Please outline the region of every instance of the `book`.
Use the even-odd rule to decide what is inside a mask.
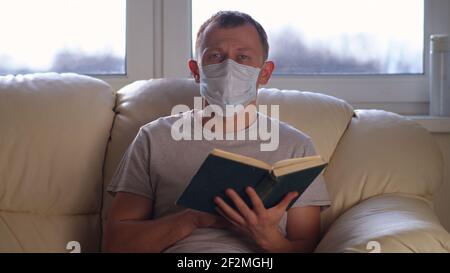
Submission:
[[[216,196],[222,197],[231,207],[235,208],[233,203],[224,192],[228,188],[233,188],[247,204],[252,209],[252,203],[244,189],[248,186],[253,187],[263,202],[264,206],[268,208],[275,206],[283,199],[286,194],[292,191],[296,191],[300,194],[291,202],[287,208],[288,210],[328,164],[319,155],[281,160],[272,165],[257,159],[221,150],[215,148],[207,157],[175,203],[180,206],[219,215],[215,208],[216,206],[213,200]]]

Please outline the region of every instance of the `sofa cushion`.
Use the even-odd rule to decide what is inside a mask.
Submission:
[[[432,209],[429,200],[414,196],[399,194],[383,194],[368,199],[349,209],[333,223],[315,251],[320,252],[382,252],[386,253],[399,252],[450,252],[450,234],[442,227]]]
[[[100,218],[98,213],[86,214],[41,214],[29,213],[7,212],[0,212],[0,218],[3,222],[0,226],[0,240],[1,238],[0,252],[16,252],[48,253],[78,251],[68,246],[68,243],[74,241],[79,243],[79,251],[84,252],[98,252],[101,233],[100,226]]]
[[[99,217],[102,195],[102,169],[106,147],[113,118],[114,95],[109,85],[100,80],[72,74],[45,73],[41,74],[10,76],[0,77],[0,219],[0,243],[0,251],[10,251],[14,249],[20,251],[45,251],[37,237],[31,241],[31,235],[46,237],[46,245],[52,245],[49,251],[66,251],[64,242],[78,240],[90,251],[98,250],[99,237],[92,234],[100,234]],[[62,226],[74,223],[80,228],[78,233],[59,232]]]

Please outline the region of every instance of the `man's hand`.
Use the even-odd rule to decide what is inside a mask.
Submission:
[[[279,244],[279,240],[285,240],[278,229],[278,225],[289,204],[298,194],[297,192],[291,192],[287,194],[281,202],[272,208],[266,209],[262,201],[254,189],[250,187],[246,187],[246,192],[250,198],[254,209],[250,209],[238,194],[232,189],[227,189],[226,192],[227,196],[232,200],[237,210],[234,209],[227,204],[221,197],[217,196],[214,200],[218,207],[218,212],[224,216],[232,225],[233,228],[251,237],[264,249],[268,249],[274,244]]]

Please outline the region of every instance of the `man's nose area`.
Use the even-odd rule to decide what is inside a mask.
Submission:
[[[224,61],[229,59],[232,60],[237,63],[240,63],[240,61],[238,57],[238,54],[235,52],[228,52],[224,58]]]
[[[222,45],[223,55],[223,60],[230,59],[237,62],[238,60],[237,48],[238,46],[232,42],[230,41],[231,42],[226,42]]]

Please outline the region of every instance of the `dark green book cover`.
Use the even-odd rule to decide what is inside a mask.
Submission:
[[[289,204],[289,209],[293,204],[320,173],[327,164],[325,163],[321,165],[281,176],[276,178],[272,172],[266,169],[260,168],[210,154],[203,163],[182,194],[176,202],[177,205],[218,215],[218,213],[215,209],[214,196],[221,196],[230,206],[234,207],[233,203],[225,194],[226,188],[233,188],[247,204],[251,208],[251,202],[245,191],[246,186],[252,186],[256,191],[262,200],[267,209],[279,203],[289,191],[297,191],[300,195]]]

